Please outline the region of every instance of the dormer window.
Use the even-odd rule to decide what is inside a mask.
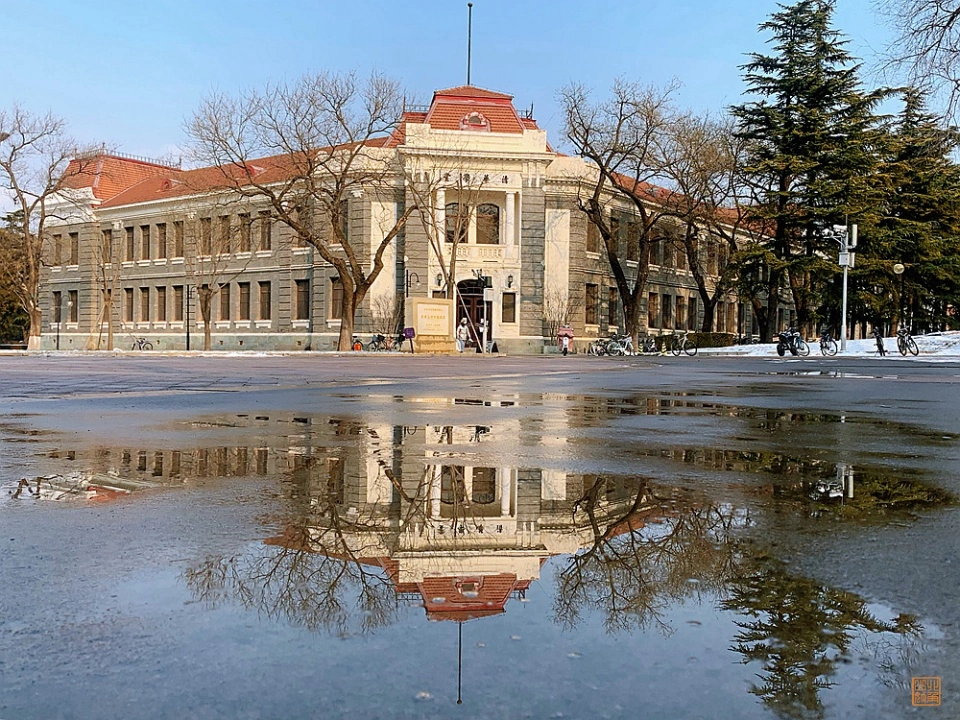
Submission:
[[[464,116],[460,122],[460,130],[483,131],[489,131],[490,129],[488,121],[482,113],[475,111]]]

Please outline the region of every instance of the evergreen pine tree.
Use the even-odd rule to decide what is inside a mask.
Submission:
[[[784,6],[759,28],[773,34],[773,55],[754,54],[742,69],[749,93],[760,99],[731,108],[741,135],[748,142],[747,176],[757,192],[755,220],[768,228],[762,253],[752,259],[763,268],[757,275],[765,279],[764,294],[753,298],[755,312],[765,325],[766,337],[777,331],[777,311],[783,291],[790,289],[800,325],[809,332],[826,283],[836,274],[838,243],[823,236],[832,225],[863,221],[875,208],[876,188],[872,181],[876,164],[877,120],[873,110],[886,91],[862,92],[858,78],[859,66],[845,49],[846,42],[831,26],[834,0],[801,0],[791,6]]]

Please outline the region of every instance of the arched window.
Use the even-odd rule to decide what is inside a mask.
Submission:
[[[453,243],[456,237],[457,243],[466,242],[469,217],[469,210],[466,206],[461,210],[459,203],[450,203],[445,206],[445,228],[446,242]]]
[[[500,236],[500,215],[499,206],[492,204],[486,203],[478,206],[477,211],[477,217],[476,240],[477,244],[490,244],[494,245],[499,244]]]

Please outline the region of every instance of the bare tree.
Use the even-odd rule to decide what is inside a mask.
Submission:
[[[960,94],[960,3],[955,0],[881,0],[877,3],[881,13],[889,20],[898,35],[888,50],[888,67],[906,70],[912,85],[927,89],[939,89],[945,92],[949,110],[956,110]]]
[[[578,315],[582,307],[582,296],[569,294],[565,289],[552,284],[545,286],[542,306],[543,318],[547,331],[547,337],[556,338],[561,327],[570,325],[572,319]]]
[[[97,286],[100,297],[98,318],[96,323],[97,335],[95,341],[91,335],[89,342],[91,349],[101,349],[103,342],[103,329],[105,324],[107,329],[106,348],[113,349],[115,332],[114,317],[115,300],[121,274],[120,240],[112,228],[102,230],[100,241],[92,243]]]
[[[676,192],[662,196],[662,202],[675,208],[679,221],[671,239],[683,256],[696,284],[704,312],[701,331],[713,332],[717,302],[737,285],[739,266],[736,261],[742,248],[747,249],[759,229],[755,222],[748,222],[748,212],[753,195],[742,174],[744,140],[738,137],[729,119],[716,120],[710,117],[691,115],[678,116],[663,135],[665,169]],[[758,307],[762,299],[754,296]]]
[[[417,207],[402,204],[402,179],[397,170],[394,151],[382,147],[401,115],[402,96],[396,84],[375,73],[364,83],[351,74],[320,73],[303,77],[290,84],[279,84],[231,98],[217,93],[205,100],[188,124],[198,160],[219,170],[218,182],[239,196],[259,200],[269,207],[277,221],[287,226],[300,243],[312,245],[337,272],[342,289],[343,311],[338,344],[340,350],[350,349],[357,309],[383,268],[383,255]],[[371,244],[371,237],[358,237],[350,232],[350,202],[367,194],[369,201],[402,206],[402,211],[374,218],[379,240]]]
[[[465,163],[452,163],[446,166],[433,163],[424,168],[420,157],[413,156],[407,161],[408,190],[416,205],[424,209],[419,215],[424,233],[442,274],[444,292],[449,299],[455,297],[456,270],[459,246],[467,243],[469,230],[472,221],[476,216],[479,195],[488,182],[488,176],[471,170]]]
[[[94,156],[77,152],[77,146],[66,134],[66,121],[51,114],[36,115],[15,104],[10,110],[0,110],[0,186],[10,197],[15,206],[16,228],[10,228],[13,241],[19,245],[23,261],[22,271],[14,277],[14,290],[29,318],[28,349],[39,349],[42,332],[42,314],[40,296],[41,269],[44,263],[45,235],[49,222],[59,219],[56,213],[63,212],[65,200],[69,205],[71,180],[88,172]],[[70,160],[79,155],[80,159],[71,165]]]
[[[238,202],[234,196],[221,197],[217,203],[204,206],[202,214],[191,210],[187,215],[188,220],[184,221],[184,257],[186,271],[196,289],[200,319],[203,323],[203,349],[208,351],[212,349],[213,308],[216,297],[229,308],[229,287],[231,282],[245,271],[252,257],[251,233],[253,221],[247,204]],[[268,218],[259,221],[269,222]]]
[[[601,235],[622,303],[626,329],[636,345],[642,321],[641,306],[649,272],[650,248],[663,218],[677,214],[675,209],[660,202],[658,188],[669,180],[661,140],[677,116],[671,100],[677,86],[675,82],[662,88],[618,80],[612,86],[610,98],[596,103],[583,85],[573,84],[560,91],[565,113],[566,134],[578,154],[596,166],[597,173],[591,187],[586,188],[579,200],[580,207]],[[635,230],[626,232],[625,243],[621,243],[621,227],[613,222],[610,210],[614,199],[627,202],[636,218]],[[624,266],[627,257],[636,259],[636,270]],[[621,253],[622,244],[626,246],[626,254]]]

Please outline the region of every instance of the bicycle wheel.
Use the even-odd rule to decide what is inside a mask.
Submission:
[[[606,347],[606,354],[613,356],[619,356],[624,354],[623,347],[617,341],[611,340]]]
[[[782,357],[785,355],[786,349],[784,344],[782,343],[778,343],[776,347],[777,354]]]
[[[918,346],[912,336],[908,336],[906,339],[906,347],[910,354],[914,356],[917,356],[919,352]]]
[[[896,339],[897,345],[898,350],[903,357],[908,353],[905,336],[898,335]]]
[[[696,342],[689,340],[684,344],[683,351],[689,356],[696,356],[698,349]]]
[[[797,344],[797,351],[799,355],[804,357],[809,356],[810,352],[810,348],[808,344],[802,339],[798,339]]]
[[[153,350],[154,348],[152,343],[148,341],[147,341],[143,344],[142,349],[145,350]]]
[[[681,353],[681,345],[679,339],[674,339],[671,343],[670,349],[671,353],[675,356],[679,356]]]
[[[138,343],[134,342],[131,347],[131,350],[136,350],[140,349]]]
[[[832,356],[836,355],[838,349],[836,341],[829,339],[821,342],[820,350],[823,355],[828,356]]]

